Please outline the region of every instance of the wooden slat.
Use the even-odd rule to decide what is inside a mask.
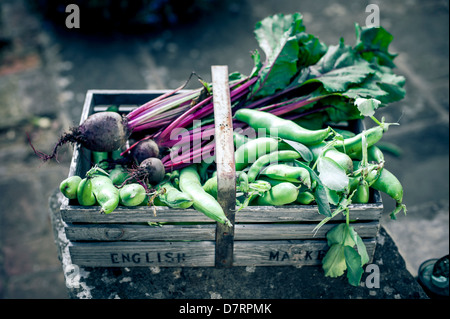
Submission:
[[[236,241],[234,248],[234,266],[286,266],[291,265],[295,266],[316,265],[320,265],[328,249],[326,241],[299,240],[301,241],[291,240],[293,241],[264,241],[260,242],[254,241]],[[364,240],[369,257],[372,259],[376,245],[375,239]]]
[[[99,213],[99,208],[94,206],[93,207],[71,206],[66,204],[61,205],[61,211],[62,219],[66,222],[77,223],[112,223],[147,222],[151,221],[156,222],[207,222],[212,220],[193,209],[189,209],[179,210],[161,206],[155,207],[156,216],[153,209],[144,206],[140,207],[119,207],[111,213],[106,215]],[[235,218],[236,223],[301,222],[319,222],[325,217],[319,214],[316,205],[287,205],[274,207],[264,206],[254,206],[248,207],[236,213]],[[375,220],[379,220],[383,210],[382,204],[359,204],[350,206],[350,216],[352,220],[366,221]],[[332,220],[344,220],[343,214],[340,214]]]
[[[209,267],[214,266],[214,242],[203,241],[201,242],[138,242],[126,243],[122,242],[100,243],[74,243],[69,247],[72,263],[79,266],[122,267],[156,266],[169,267]],[[322,240],[294,240],[286,241],[237,241],[234,245],[234,266],[293,266],[320,265],[328,249],[326,241]],[[369,256],[373,257],[376,244],[374,239],[364,240]]]
[[[72,263],[79,266],[120,267],[143,266],[184,267],[195,267],[202,266],[207,267],[214,266],[214,253],[215,245],[214,241],[202,241],[200,242],[132,242],[128,243],[124,242],[100,243],[74,243],[69,247]]]
[[[211,66],[213,89],[214,115],[215,127],[215,158],[217,173],[217,199],[223,210],[231,225],[217,223],[216,240],[216,253],[215,257],[216,263],[216,267],[231,267],[232,265],[234,234],[234,228],[236,197],[236,177],[234,157],[233,134],[233,127],[231,109],[230,92],[228,80],[228,66]]]
[[[87,224],[83,225],[73,224],[68,224],[65,228],[67,238],[72,241],[163,241],[186,240],[205,240],[210,241],[215,239],[215,224],[193,225],[164,225],[160,226],[116,224]]]
[[[215,224],[189,225],[163,225],[159,226],[116,224],[68,224],[65,229],[67,238],[72,241],[147,241],[200,240],[215,240]],[[326,233],[336,224],[328,223],[322,226],[317,232],[313,232],[317,223],[310,223],[308,224],[239,224],[235,225],[235,233],[234,240],[252,240],[256,241],[263,240],[279,240],[308,239],[316,240],[325,239]],[[375,238],[378,232],[379,226],[379,222],[374,221],[365,223],[352,223],[352,225],[362,238]]]
[[[324,225],[316,232],[313,231],[317,224],[242,224],[236,225],[235,234],[235,241],[250,240],[256,241],[261,240],[278,240],[307,239],[325,239],[326,233],[337,224],[328,223]],[[370,222],[366,223],[351,223],[360,237],[365,238],[376,237],[379,227],[379,222]]]

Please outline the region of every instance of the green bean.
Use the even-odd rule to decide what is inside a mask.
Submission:
[[[194,201],[190,195],[181,191],[174,187],[170,180],[166,180],[161,183],[157,186],[158,191],[164,189],[164,190],[158,197],[161,202],[172,208],[182,209],[186,209],[192,206]]]
[[[380,163],[384,162],[384,155],[381,149],[375,145],[373,145],[369,147],[368,146],[367,151],[368,161],[377,162],[375,163]],[[353,159],[361,160],[362,158],[362,152],[358,152],[348,155]]]
[[[365,134],[368,148],[378,142],[383,136],[383,135],[387,130],[388,124],[382,125],[384,126],[379,125],[371,128],[358,134],[353,137],[345,139],[342,141],[338,141],[334,146],[337,150],[343,152],[347,154],[360,153],[362,152],[362,136]]]
[[[296,202],[303,205],[308,205],[314,202],[315,198],[313,194],[311,192],[307,191],[299,192],[299,193],[297,197]]]
[[[275,164],[267,167],[260,173],[272,179],[287,181],[288,182],[294,182],[301,183],[311,189],[311,177],[307,169],[300,167],[293,166],[285,164]]]
[[[335,149],[330,149],[325,152],[324,156],[333,160],[334,161],[344,169],[347,174],[351,173],[353,170],[353,162],[351,158],[346,154]]]
[[[256,203],[261,206],[279,206],[288,204],[293,203],[298,198],[299,188],[293,184],[289,182],[285,182],[272,187],[268,192],[267,190],[263,195],[258,197]]]
[[[295,151],[285,150],[287,151],[276,151],[262,156],[257,159],[250,167],[248,173],[248,178],[249,182],[254,182],[262,169],[262,168],[271,163],[282,161],[287,161],[296,159],[300,158],[300,154]]]
[[[233,134],[233,139],[234,145],[236,150],[241,146],[250,140],[248,137],[242,134],[235,132]]]
[[[401,183],[394,174],[389,171],[384,167],[379,173],[380,174],[369,174],[367,178],[370,186],[371,187],[386,194],[396,201],[396,206],[390,215],[392,219],[396,219],[396,214],[402,210],[403,210],[406,215],[406,205],[402,204],[403,198],[403,188]],[[372,181],[369,179],[376,177],[374,181]],[[379,175],[377,179],[377,175]]]
[[[81,181],[81,177],[80,177],[76,175],[69,177],[64,180],[60,183],[60,190],[61,192],[65,197],[69,199],[73,199],[77,198],[77,190],[78,186]]]
[[[119,191],[113,184],[109,177],[101,175],[97,175],[92,178],[92,190],[94,194],[97,201],[101,207],[100,213],[108,214],[115,210],[119,204]]]
[[[304,128],[292,121],[281,118],[270,113],[251,109],[242,108],[236,112],[234,116],[238,120],[246,123],[254,129],[257,130],[263,130],[267,134],[278,137],[295,141],[307,145],[313,145],[319,143],[329,136],[331,129],[330,127],[317,130],[311,130]]]
[[[246,143],[242,145],[236,150],[235,155],[235,165],[236,171],[241,171],[251,163],[261,156],[274,151],[278,149],[279,140],[274,138],[268,137],[261,137],[256,139],[250,140]]]
[[[115,186],[116,185],[121,185],[129,176],[129,174],[126,169],[121,166],[117,166],[109,172],[109,177]]]
[[[80,182],[77,189],[77,199],[79,204],[83,206],[90,206],[95,205],[97,201],[96,200],[95,196],[92,190],[92,183],[91,178],[85,178],[80,181]]]
[[[368,203],[369,199],[369,186],[366,180],[362,179],[363,180],[360,180],[357,186],[354,194],[352,198],[352,202],[354,203],[358,203],[363,204]]]
[[[137,206],[143,203],[146,197],[146,192],[145,188],[141,185],[137,183],[131,183],[133,184],[128,184],[123,186],[119,191],[119,202],[121,205],[128,206]]]
[[[210,177],[203,185],[203,188],[207,193],[211,195],[216,199],[217,199],[217,175]]]
[[[193,200],[193,208],[209,217],[210,218],[218,222],[226,224],[231,227],[231,224],[226,216],[221,206],[213,196],[209,194],[203,189],[200,181],[200,177],[194,165],[190,165],[180,170],[179,184],[181,191],[191,196]]]

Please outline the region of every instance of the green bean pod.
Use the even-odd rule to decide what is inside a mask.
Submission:
[[[129,176],[129,174],[126,169],[121,166],[117,166],[109,172],[109,177],[115,186],[116,185],[121,185]]]
[[[314,202],[315,198],[313,194],[311,192],[307,191],[299,192],[299,193],[297,197],[296,202],[303,205],[308,205]]]
[[[92,183],[91,178],[85,178],[80,181],[80,182],[77,189],[77,199],[80,205],[85,206],[91,206],[96,204],[96,199],[92,189]]]
[[[119,202],[121,205],[128,206],[137,206],[141,205],[144,201],[146,197],[146,192],[145,188],[141,185],[137,183],[131,183],[133,184],[128,184],[123,186],[119,191]]]
[[[179,185],[181,191],[189,195],[193,200],[193,208],[204,214],[210,218],[218,222],[226,224],[231,227],[231,224],[226,216],[221,206],[213,196],[209,194],[203,189],[201,184],[200,177],[194,165],[190,165],[180,170]]]
[[[279,140],[274,138],[268,137],[261,137],[259,138],[250,140],[246,143],[240,146],[235,152],[235,165],[236,171],[241,171],[251,163],[252,163],[256,160],[261,156],[272,152],[278,150]]]
[[[202,187],[207,193],[211,195],[216,199],[217,199],[217,175],[214,175],[205,182]]]
[[[250,139],[246,136],[242,134],[235,132],[233,134],[233,139],[234,145],[236,150],[241,146],[249,141]]]
[[[389,171],[385,168],[383,168],[380,173],[378,177],[374,180],[372,179],[376,176],[373,174],[368,174],[367,180],[370,186],[375,189],[385,193],[399,203],[401,203],[403,199],[403,189],[402,185],[395,175]]]
[[[298,198],[299,188],[293,184],[289,182],[284,182],[274,186],[268,191],[263,194],[264,195],[257,197],[256,204],[260,206],[279,206],[288,204],[293,203]]]
[[[64,180],[60,183],[60,189],[61,193],[67,198],[70,199],[76,199],[77,197],[77,190],[78,186],[81,181],[81,177],[80,177],[76,175],[69,177]]]
[[[363,180],[360,180],[356,188],[356,190],[352,198],[352,202],[355,203],[363,204],[368,203],[370,195],[369,194],[369,186],[366,180],[362,179]]]
[[[119,194],[119,190],[115,187],[109,177],[101,175],[97,175],[92,178],[92,190],[98,203],[101,207],[100,213],[108,214],[115,210],[119,204],[119,200],[120,198]]]
[[[378,125],[369,129],[358,134],[353,137],[342,140],[344,141],[339,141],[333,146],[339,151],[348,154],[358,153],[362,153],[362,136],[364,135],[366,136],[367,146],[368,148],[375,144],[382,138],[384,133],[388,130],[388,123],[383,125]]]
[[[164,189],[164,192],[157,197],[163,203],[172,208],[183,209],[190,208],[193,204],[193,200],[191,196],[175,188],[171,182],[167,180],[158,185],[157,189],[160,190]]]
[[[300,154],[295,151],[285,150],[287,151],[277,151],[264,155],[260,157],[251,165],[247,174],[249,182],[254,182],[262,169],[262,168],[271,163],[277,163],[280,161],[288,161],[300,158]]]
[[[311,189],[311,177],[307,169],[300,167],[293,166],[285,164],[276,164],[268,166],[260,173],[272,179],[279,180],[296,183],[301,183]]]
[[[236,111],[234,116],[238,120],[246,123],[254,129],[257,130],[263,130],[266,134],[298,142],[307,145],[313,145],[321,142],[328,137],[331,131],[330,126],[324,129],[314,130],[310,130],[303,127],[290,120],[287,120],[267,112],[243,108]]]
[[[373,145],[369,147],[368,146],[367,151],[368,161],[379,163],[384,162],[384,155],[381,149],[375,145]],[[352,159],[362,160],[362,153],[360,152],[356,152],[358,153],[353,153],[349,155]]]

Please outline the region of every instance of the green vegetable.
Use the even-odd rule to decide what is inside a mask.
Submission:
[[[352,202],[354,203],[358,203],[363,204],[368,203],[369,199],[369,186],[366,180],[362,179],[358,184],[356,188],[355,193],[352,198]]]
[[[161,191],[163,188],[164,190],[158,197],[160,201],[170,207],[175,208],[185,209],[191,207],[194,202],[191,196],[181,191],[174,187],[170,180],[166,180],[161,183],[156,188]]]
[[[97,201],[101,207],[100,213],[108,214],[115,210],[119,204],[119,191],[113,184],[111,180],[106,176],[99,175],[92,177],[92,190],[94,194]]]
[[[123,186],[119,191],[119,196],[120,204],[126,206],[136,206],[141,205],[144,201],[146,197],[146,192],[145,188],[141,185],[137,183],[131,183],[133,184],[128,184]]]
[[[195,167],[195,165],[191,165],[180,170],[179,185],[181,191],[189,195],[193,200],[193,208],[204,214],[210,218],[221,223],[227,224],[229,227],[231,224],[220,205],[214,197],[206,192],[202,187],[200,180],[200,177]]]
[[[331,128],[327,128],[318,130],[309,130],[302,127],[292,121],[281,118],[270,113],[246,108],[237,110],[234,116],[238,120],[246,123],[257,131],[262,130],[267,134],[272,136],[295,141],[307,145],[313,145],[322,142],[331,133]]]
[[[236,150],[235,155],[235,165],[236,171],[241,171],[251,163],[252,163],[261,156],[265,154],[270,153],[278,149],[279,140],[274,138],[268,137],[261,137],[256,139],[250,140],[246,143],[242,145]]]
[[[250,167],[248,173],[248,181],[251,182],[255,181],[260,172],[262,168],[271,163],[277,163],[280,161],[288,161],[300,158],[299,152],[286,150],[287,151],[276,151],[259,157]]]
[[[121,166],[117,166],[109,172],[109,176],[114,185],[120,185],[128,178],[129,174],[126,169]]]
[[[207,193],[211,195],[216,199],[217,199],[217,175],[210,177],[203,185],[203,188]]]
[[[93,163],[98,165],[102,163],[100,162],[107,160],[108,158],[108,152],[106,152],[92,151]]]
[[[326,235],[329,248],[322,262],[322,266],[326,276],[333,277],[340,277],[347,269],[347,277],[351,285],[355,286],[359,286],[363,272],[364,272],[362,266],[368,262],[369,260],[365,245],[360,237],[349,223],[348,218],[347,217],[347,222],[339,224],[332,228]]]
[[[69,199],[73,199],[77,198],[77,190],[78,186],[81,181],[81,177],[80,177],[76,175],[69,177],[64,180],[60,183],[60,190],[61,192],[65,197]]]
[[[360,133],[353,137],[346,139],[342,141],[338,141],[334,146],[338,151],[343,152],[347,154],[358,153],[362,153],[362,135],[365,135],[366,137],[368,147],[372,146],[380,140],[383,136],[383,134],[388,130],[388,124],[375,126],[367,130]]]
[[[312,203],[315,199],[314,195],[311,192],[307,191],[302,191],[301,193],[300,191],[297,197],[296,202],[303,205],[308,205]]]
[[[268,166],[260,173],[272,179],[285,181],[292,182],[301,183],[311,189],[311,179],[310,174],[306,168],[293,166],[285,164],[276,164]]]
[[[269,191],[264,193],[262,196],[258,197],[256,203],[261,206],[279,206],[292,203],[296,200],[300,189],[293,184],[289,182],[284,182],[279,184],[272,187]]]
[[[82,179],[78,186],[77,193],[77,199],[80,205],[85,206],[90,206],[95,205],[97,201],[93,192],[92,187],[92,182],[91,178],[86,178]]]
[[[392,219],[396,219],[396,216],[402,209],[406,215],[407,208],[402,202],[403,198],[403,188],[401,183],[396,176],[389,171],[384,167],[379,174],[378,179],[374,172],[368,176],[367,180],[369,184],[372,188],[387,194],[396,201],[396,206],[390,215]],[[373,178],[376,178],[374,181]]]

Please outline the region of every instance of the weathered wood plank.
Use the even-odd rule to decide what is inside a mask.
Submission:
[[[76,224],[68,224],[65,230],[67,238],[72,241],[165,241],[188,240],[194,241],[205,240],[210,241],[215,239],[215,224],[191,225],[166,225],[160,226],[117,224],[86,224],[82,225]]]
[[[214,266],[214,251],[215,245],[213,241],[204,241],[202,242],[139,242],[127,243],[123,242],[101,243],[73,243],[69,248],[73,264],[81,266],[122,267],[156,266],[167,267],[209,267]],[[233,266],[293,266],[320,265],[328,247],[325,240],[293,240],[289,241],[236,241],[234,247]],[[375,239],[364,240],[370,259],[373,256],[376,244]]]
[[[86,207],[63,204],[61,208],[62,219],[66,222],[91,223],[117,223],[146,222],[150,221],[157,222],[206,222],[211,221],[209,218],[193,209],[178,210],[167,207],[159,206],[154,209],[145,206],[135,207],[119,207],[110,214],[99,214],[99,207]],[[235,223],[257,223],[280,222],[320,222],[325,217],[318,213],[317,206],[313,205],[287,205],[274,207],[262,206],[254,206],[248,207],[236,213],[235,218]],[[350,206],[350,216],[352,220],[366,221],[375,220],[379,220],[383,211],[383,204],[359,204]],[[332,220],[344,220],[345,218],[341,213]]]
[[[196,241],[201,240],[215,240],[215,224],[183,225],[166,225],[159,226],[119,224],[68,224],[65,229],[67,238],[72,241],[163,241],[186,240]],[[316,224],[239,224],[235,225],[235,234],[234,239],[239,241],[248,240],[256,241],[263,240],[277,240],[312,239],[314,240],[325,239],[326,233],[336,224],[328,223],[324,225],[315,233],[313,231]],[[379,229],[379,222],[374,221],[363,223],[353,223],[352,225],[362,238],[375,238]]]
[[[214,89],[213,93],[215,132],[215,158],[217,173],[217,190],[218,194],[217,199],[230,223],[230,225],[217,223],[216,236],[216,253],[215,257],[216,263],[216,267],[231,267],[233,255],[234,229],[235,216],[236,194],[236,177],[234,157],[233,134],[233,128],[229,85],[228,80],[229,75],[227,66],[219,65],[211,66],[212,80]]]
[[[124,242],[100,243],[74,243],[69,247],[72,263],[79,266],[120,267],[152,266],[175,267],[197,267],[202,266],[207,267],[214,266],[214,257],[215,245],[214,241],[202,241],[200,242],[132,242],[128,243]]]
[[[234,261],[233,266],[284,266],[291,265],[295,266],[316,265],[320,265],[328,249],[326,241],[301,240],[299,241],[291,240],[293,241],[264,241],[260,242],[254,241],[236,241],[234,248]],[[372,260],[376,244],[374,239],[370,240],[364,240],[370,258]]]
[[[328,223],[324,225],[315,233],[313,231],[317,224],[242,224],[236,225],[235,234],[235,240],[238,241],[250,240],[254,241],[263,240],[284,240],[303,239],[305,240],[310,239],[314,240],[321,239],[325,239],[326,233],[337,224]],[[367,238],[376,237],[379,229],[379,222],[369,222],[365,223],[352,223],[352,225],[361,238]]]

